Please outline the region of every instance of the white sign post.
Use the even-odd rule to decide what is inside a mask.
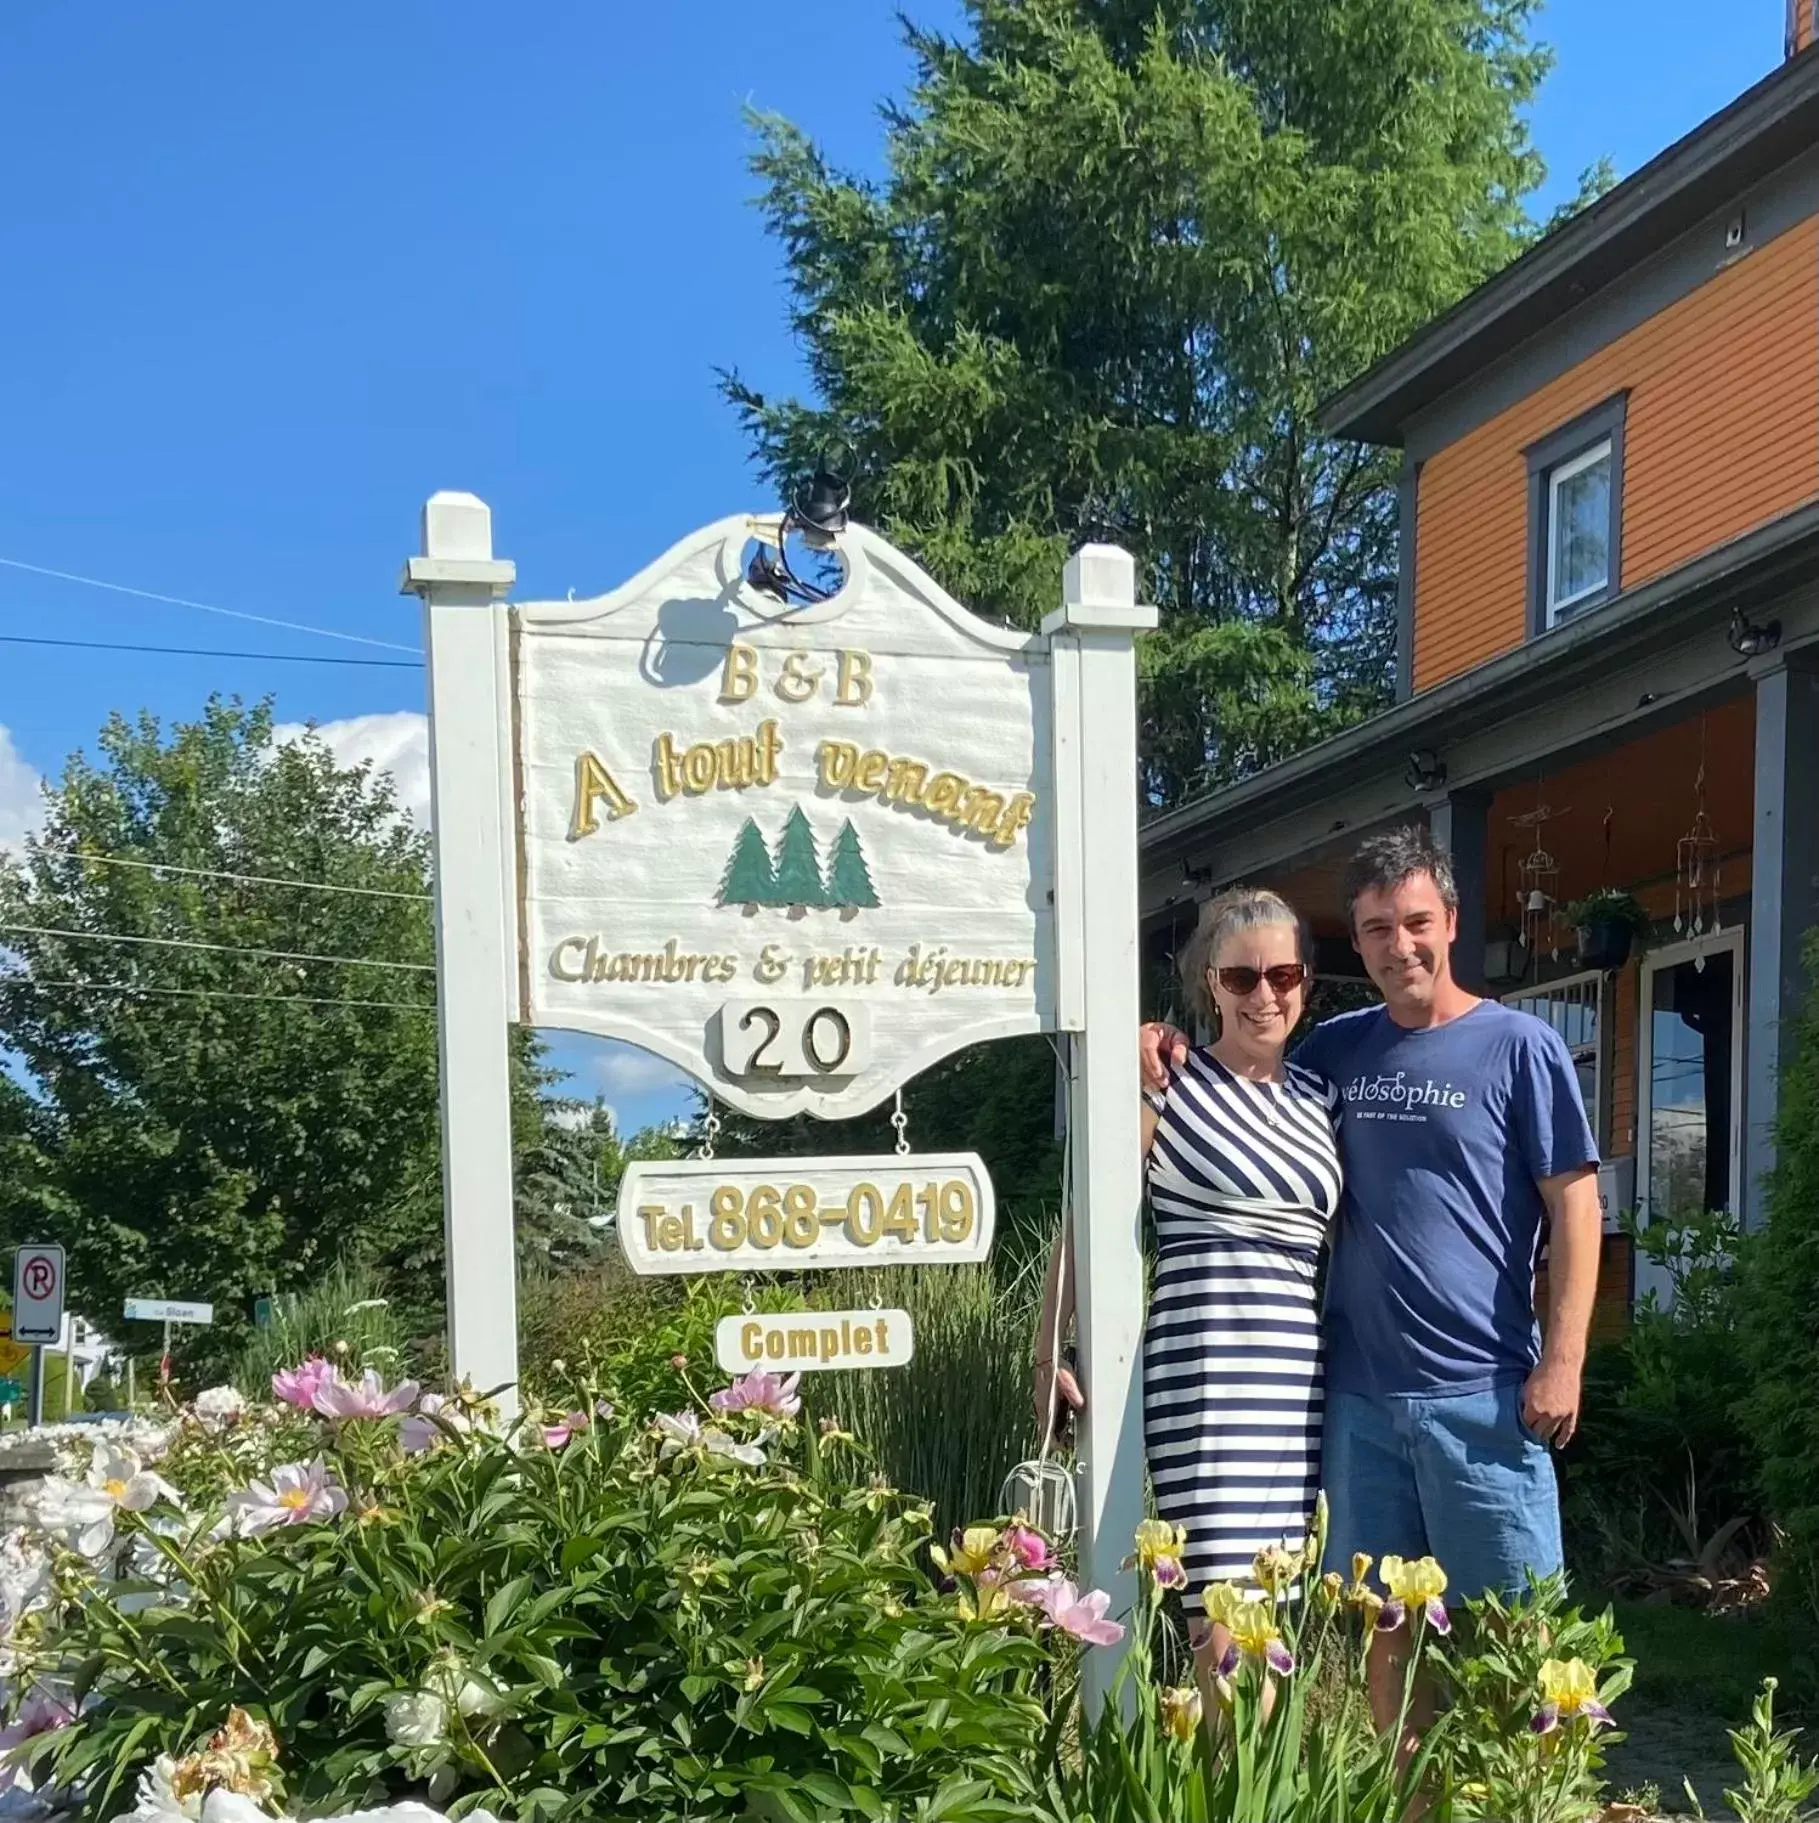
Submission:
[[[1128,1610],[1136,1585],[1119,1567],[1142,1509],[1136,1365],[1141,1312],[1134,635],[1157,618],[1136,604],[1130,556],[1090,545],[1068,563],[1062,609],[1036,634],[991,625],[951,598],[910,559],[856,524],[825,540],[841,579],[825,599],[785,601],[749,580],[748,547],[782,537],[776,518],[734,517],[703,528],[607,595],[500,607],[513,567],[493,559],[488,509],[471,495],[437,494],[425,508],[423,554],[408,564],[406,588],[424,598],[429,663],[450,1334],[454,1371],[490,1388],[516,1378],[506,1032],[512,1019],[628,1041],[691,1073],[717,1101],[762,1118],[864,1114],[945,1056],[988,1039],[1041,1032],[1074,1034],[1069,1093],[1080,1317],[1089,1403],[1083,1439],[1085,1572]],[[984,1258],[991,1242],[992,1186],[977,1157],[915,1155],[903,1134],[890,1158],[638,1163],[627,1173],[616,1227],[639,1272],[732,1271]],[[1101,1701],[1111,1663],[1092,1656],[1088,1700]]]

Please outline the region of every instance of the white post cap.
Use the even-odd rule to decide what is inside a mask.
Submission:
[[[1136,568],[1133,556],[1118,545],[1089,542],[1070,556],[1064,570],[1062,608],[1043,620],[1044,633],[1063,629],[1132,630],[1152,630],[1158,623],[1157,609],[1136,602]]]
[[[474,494],[444,489],[434,494],[424,506],[421,519],[421,554],[408,560],[400,592],[422,594],[436,584],[483,585],[490,587],[495,597],[505,595],[515,580],[515,564],[493,558],[490,508]]]

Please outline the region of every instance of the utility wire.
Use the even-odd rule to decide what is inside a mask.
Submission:
[[[270,960],[354,965],[404,972],[435,973],[434,965],[302,952],[291,952],[253,946],[213,943],[200,940],[109,932],[88,932],[58,927],[43,927],[30,924],[0,922],[0,930],[77,940],[159,946],[249,956]]]
[[[311,654],[289,654],[51,638],[38,636],[0,635],[0,643],[82,650],[118,651],[128,653],[361,667],[422,669],[422,659],[387,660]]]
[[[415,649],[397,643],[275,618],[172,596],[0,556],[0,566],[169,605],[173,605],[275,628],[389,650],[411,653]]]
[[[433,1004],[392,1002],[383,1000],[330,998],[224,990],[165,988],[118,982],[91,982],[71,980],[34,980],[20,975],[0,976],[0,987],[14,981],[29,981],[34,990],[112,991],[140,995],[299,1004],[314,1006],[336,1006],[431,1013],[436,1010]]]
[[[284,886],[324,892],[415,902],[430,903],[433,895],[309,880],[293,877],[255,875],[226,871],[201,869],[118,856],[101,855],[77,850],[51,850],[57,857],[119,867],[134,868],[195,878],[227,881],[235,883]]]

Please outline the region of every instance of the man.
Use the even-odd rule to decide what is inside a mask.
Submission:
[[[1364,842],[1346,873],[1351,938],[1385,1004],[1324,1022],[1301,1046],[1294,1061],[1334,1081],[1341,1091],[1340,1152],[1346,1175],[1323,1314],[1328,1348],[1323,1477],[1331,1508],[1329,1567],[1348,1569],[1353,1552],[1438,1557],[1458,1594],[1520,1593],[1527,1579],[1562,1567],[1557,1485],[1548,1446],[1563,1447],[1575,1432],[1601,1240],[1596,1148],[1566,1045],[1545,1023],[1469,993],[1450,973],[1459,904],[1450,862],[1420,829],[1403,829]],[[1380,1726],[1393,1725],[1401,1695],[1408,1640],[1399,1634],[1371,1655],[1373,1704]],[[1159,1087],[1187,1042],[1169,1026],[1147,1026],[1143,1038],[1145,1077]],[[1544,1347],[1537,1338],[1532,1285],[1543,1218],[1549,1222],[1549,1308]]]

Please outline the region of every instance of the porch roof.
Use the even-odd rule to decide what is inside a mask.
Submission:
[[[1332,434],[1398,446],[1410,417],[1730,203],[1753,184],[1819,142],[1819,48],[1819,43],[1793,57],[1498,273],[1323,404],[1319,420]]]
[[[1139,832],[1140,862],[1148,870],[1185,860],[1216,837],[1220,846],[1332,801],[1338,785],[1423,748],[1439,749],[1488,728],[1558,709],[1560,698],[1606,680],[1621,680],[1624,670],[1741,611],[1748,614],[1772,605],[1819,572],[1819,501],[1781,516],[1665,575],[1623,592],[1592,613],[1447,680],[1234,785],[1209,793],[1145,820]],[[1724,662],[1706,681],[1715,685],[1742,674],[1746,662],[1723,652]],[[1800,643],[1814,632],[1790,627],[1784,631],[1784,646]],[[1560,727],[1561,746],[1589,730]]]

